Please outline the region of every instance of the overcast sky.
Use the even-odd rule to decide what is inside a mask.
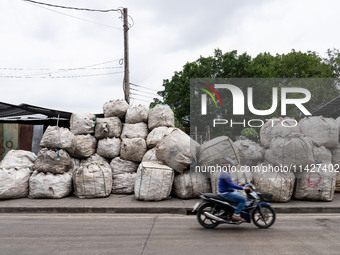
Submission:
[[[53,4],[96,9],[114,9],[120,7],[127,7],[134,24],[129,31],[130,61],[130,81],[143,87],[131,87],[140,91],[130,91],[141,95],[131,96],[147,101],[131,100],[132,104],[149,104],[156,91],[162,90],[163,79],[170,79],[175,71],[180,71],[186,62],[195,60],[202,56],[212,56],[216,47],[225,52],[236,50],[240,53],[246,52],[254,58],[258,53],[266,51],[273,54],[289,52],[293,49],[305,52],[309,50],[315,51],[324,57],[328,48],[340,48],[340,35],[338,28],[340,21],[340,1],[330,0],[193,0],[120,0],[37,0]],[[24,103],[66,111],[101,113],[103,104],[109,100],[123,98],[123,67],[121,60],[123,56],[123,31],[119,13],[113,12],[105,13],[68,10],[31,4],[22,0],[0,0],[0,101],[13,104]]]

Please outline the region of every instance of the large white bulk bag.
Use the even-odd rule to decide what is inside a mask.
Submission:
[[[153,201],[157,201],[165,199],[169,197],[171,192],[172,187],[174,178],[174,171],[170,167],[154,162],[142,162],[139,166],[136,177],[134,191],[136,199],[142,200]]]
[[[96,161],[104,162],[109,163],[109,161],[105,158],[96,153],[87,158],[86,159],[82,159],[80,162],[80,164],[89,163]]]
[[[127,138],[141,138],[146,139],[148,135],[148,128],[146,123],[142,122],[138,123],[132,124],[129,124],[125,123],[123,127],[122,133],[121,136],[122,139]]]
[[[114,100],[112,101],[106,102],[103,106],[104,117],[106,118],[109,117],[115,117],[124,118],[127,110],[128,110],[129,106],[129,104],[124,100]]]
[[[253,141],[247,139],[245,140],[238,140],[234,142],[234,145],[238,148],[240,155],[240,162],[242,165],[253,166],[254,166],[263,161],[264,153],[264,151],[262,147],[258,144]]]
[[[96,123],[96,117],[94,114],[88,113],[74,113],[71,115],[70,122],[70,131],[76,135],[80,135],[93,134]]]
[[[340,192],[340,144],[333,148],[331,152],[332,152],[332,164],[333,164],[335,169],[339,169],[337,170],[336,179],[336,192]]]
[[[91,156],[91,155],[95,153],[97,145],[97,141],[92,135],[88,134],[86,135],[77,135],[75,136],[76,144],[76,148],[73,157],[80,158],[87,158]]]
[[[200,192],[205,193],[211,193],[211,187],[210,180],[208,174],[199,172],[197,172],[190,170],[186,170],[181,174],[177,174],[174,179],[173,190],[173,192],[177,197],[185,199],[192,198],[198,198],[200,194]]]
[[[273,118],[269,120],[261,127],[260,132],[260,137],[261,145],[265,148],[269,148],[271,140],[277,136],[284,136],[288,135],[292,133],[301,133],[300,128],[296,120],[295,120],[291,118]]]
[[[125,119],[125,123],[128,123],[132,124],[136,123],[143,122],[147,123],[149,110],[146,106],[142,105],[137,105],[139,106],[134,106],[129,108],[126,113]]]
[[[48,126],[42,138],[40,145],[42,147],[57,149],[62,149],[66,150],[69,154],[73,154],[76,147],[75,135],[66,128],[59,127],[55,126]]]
[[[120,152],[121,146],[121,140],[118,138],[106,138],[98,141],[97,150],[97,154],[98,154],[103,157],[112,159],[113,158],[118,157]]]
[[[240,164],[240,159],[239,152],[237,148],[229,137],[225,136],[220,136],[204,143],[200,146],[198,154],[198,162],[199,166],[204,167],[214,166],[219,165],[223,158],[229,158],[234,161],[236,165]]]
[[[63,174],[59,174],[45,173],[34,171],[30,178],[29,183],[29,198],[62,198],[68,196],[72,191],[72,172],[67,172]]]
[[[0,164],[0,168],[22,168],[27,167],[31,168],[33,165],[37,157],[33,152],[22,150],[10,150],[3,159]]]
[[[332,155],[331,151],[324,146],[318,146],[314,145],[313,147],[314,159],[316,162],[329,163],[333,162],[332,161]]]
[[[300,128],[302,133],[308,136],[312,139],[314,143],[320,146],[323,145],[327,148],[332,148],[337,146],[339,142],[339,130],[338,123],[334,119],[330,118],[324,118],[320,116],[316,116],[314,117],[310,117],[301,119],[299,123]]]
[[[148,125],[149,129],[152,130],[157,127],[163,126],[170,127],[174,127],[174,120],[175,120],[173,111],[171,109],[168,105],[164,105],[158,104],[153,108],[149,110]]]
[[[29,179],[32,172],[29,168],[21,168],[17,169],[13,168],[8,168],[10,169],[0,169],[0,199],[6,199],[23,198],[28,196],[29,186]]]
[[[165,136],[169,135],[174,129],[175,128],[163,127],[156,127],[158,128],[154,128],[148,135],[146,140],[148,149],[149,148],[153,148],[158,145],[157,144],[161,142]]]
[[[300,167],[300,166],[304,167],[310,164],[315,163],[313,152],[313,144],[310,138],[300,134],[293,134],[283,137],[278,136],[272,140],[270,144],[270,148],[266,154],[265,152],[266,161],[275,166],[285,166],[290,167],[295,166]]]
[[[135,181],[136,173],[124,173],[120,174],[117,174],[113,175],[113,181],[112,190],[112,194],[133,194],[134,190]]]
[[[33,170],[40,172],[48,172],[57,174],[66,172],[70,171],[73,167],[73,164],[70,155],[65,151],[61,149],[61,150],[43,148],[39,153],[38,152],[37,158],[33,167]]]
[[[112,159],[110,163],[111,168],[112,170],[112,174],[114,175],[119,174],[130,173],[134,173],[136,172],[139,165],[138,163],[120,158],[121,157],[117,157],[113,159]]]
[[[336,174],[331,163],[321,164],[320,169],[316,167],[315,171],[304,171],[298,174],[297,177],[296,185],[294,193],[294,198],[304,200],[325,201],[332,201],[334,196],[336,180]]]
[[[81,198],[88,198],[105,197],[109,196],[112,190],[112,171],[110,165],[105,162],[94,161],[96,162],[82,164],[74,171],[73,175],[74,193],[76,197]]]
[[[181,173],[190,166],[191,161],[190,156],[190,148],[191,138],[185,133],[179,129],[175,129],[159,143],[156,147],[156,157],[172,168],[177,172]]]
[[[99,118],[97,119],[97,123],[95,129],[95,136],[97,140],[109,137],[110,138],[114,137],[119,138],[121,134],[122,130],[122,124],[121,120],[117,117],[110,117],[106,118]]]
[[[255,186],[257,191],[267,193],[273,194],[272,201],[279,202],[289,202],[293,194],[295,181],[295,176],[293,172],[268,171],[264,171],[264,167],[263,169],[261,165],[257,168],[259,171],[254,171],[253,176],[253,183]]]
[[[156,148],[151,148],[153,149],[148,150],[144,155],[142,159],[142,162],[155,161],[160,161],[156,156]]]
[[[147,150],[146,143],[144,139],[140,138],[134,138],[130,139],[126,138],[122,140],[120,155],[121,158],[124,159],[136,162],[141,162],[143,157]]]
[[[339,136],[340,134],[340,118],[339,116],[336,120],[336,121],[338,125],[339,131]]]

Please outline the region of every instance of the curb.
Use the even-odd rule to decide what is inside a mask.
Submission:
[[[130,214],[136,214],[140,213],[147,214],[179,214],[190,215],[192,208],[166,207],[149,207],[151,208],[143,207],[91,207],[85,206],[83,207],[4,207],[0,208],[0,214],[10,213],[15,214],[29,214],[33,213],[42,214],[46,213],[65,214]],[[289,208],[285,207],[273,206],[276,213],[303,213],[340,213],[340,207],[291,207]]]

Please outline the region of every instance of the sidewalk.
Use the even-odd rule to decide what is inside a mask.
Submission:
[[[26,198],[0,201],[0,213],[84,213],[88,214],[95,213],[158,213],[181,214],[187,214],[192,208],[194,204],[201,200],[197,199],[184,200],[176,198],[155,202],[148,202],[136,200],[133,195],[117,195],[111,194],[111,196],[107,198],[85,199],[80,199],[73,196],[61,199],[32,199]],[[340,193],[336,193],[332,202],[299,201],[293,200],[287,203],[272,203],[277,213],[340,213]]]

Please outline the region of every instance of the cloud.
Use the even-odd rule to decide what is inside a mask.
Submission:
[[[198,59],[200,55],[205,56],[213,55],[214,49],[219,48],[226,52],[237,49],[240,53],[247,52],[253,56],[268,50],[271,54],[289,52],[292,48],[303,51],[313,50],[323,54],[329,48],[339,48],[340,35],[335,28],[340,20],[338,12],[340,5],[337,1],[310,1],[304,0],[294,1],[264,0],[258,1],[244,0],[218,1],[189,0],[183,1],[176,0],[168,1],[151,0],[145,1],[125,0],[115,1],[99,0],[95,1],[85,0],[48,0],[49,3],[101,9],[110,9],[122,6],[127,7],[135,23],[129,32],[130,62],[130,80],[151,90],[140,87],[145,96],[153,96],[157,91],[162,90],[162,80],[171,78],[175,71],[180,71],[186,62]],[[98,75],[116,71],[113,67],[119,67],[118,59],[123,58],[123,31],[114,28],[121,28],[122,24],[119,13],[103,13],[81,12],[50,8],[46,9],[21,1],[0,1],[0,22],[5,25],[0,26],[1,39],[0,43],[0,101],[11,103],[25,103],[71,111],[86,111],[98,113],[105,102],[111,99],[123,98],[122,82],[124,74]],[[92,69],[65,71],[67,69],[92,65],[109,61],[115,58],[117,62],[93,66]],[[7,78],[1,77],[9,74],[20,76],[31,75],[31,78]],[[42,78],[33,78],[38,76],[42,71],[49,74]],[[143,100],[152,101],[149,97],[135,96]],[[25,70],[10,70],[3,68],[22,68]],[[149,104],[138,100],[132,100],[136,104],[140,103]],[[85,75],[97,76],[79,77]],[[70,78],[59,78],[63,76]]]

